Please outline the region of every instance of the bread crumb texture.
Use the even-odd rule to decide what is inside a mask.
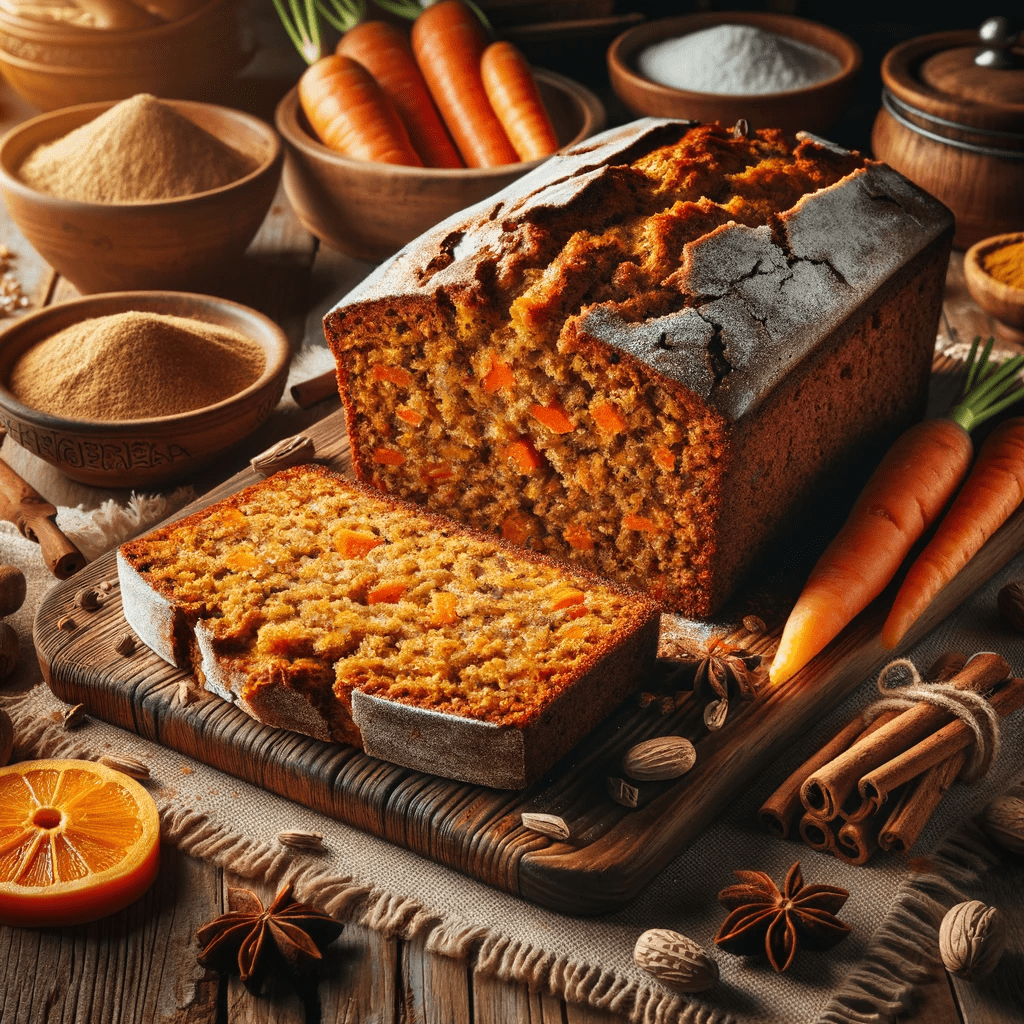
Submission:
[[[564,204],[540,205],[504,225],[500,251],[483,255],[471,279],[422,294],[341,306],[327,318],[359,477],[386,492],[456,514],[479,528],[496,529],[506,539],[650,591],[673,608],[706,615],[730,436],[726,417],[690,390],[589,336],[578,326],[584,313],[599,306],[634,324],[678,312],[693,302],[679,282],[686,245],[729,223],[781,232],[776,218],[807,194],[831,185],[864,165],[858,154],[836,152],[806,141],[791,147],[778,131],[763,131],[746,138],[714,125],[695,128],[630,163],[605,168]],[[435,276],[456,258],[443,247],[426,272]],[[709,374],[721,376],[713,341],[706,354]]]
[[[232,666],[242,705],[265,686],[291,688],[319,707],[337,741],[359,743],[358,729],[351,720],[351,692],[356,688],[389,700],[503,726],[523,727],[533,721],[558,694],[578,680],[658,613],[653,601],[571,569],[374,494],[317,466],[288,469],[216,506],[122,546],[121,556],[158,592],[170,599],[193,627],[201,619],[212,635],[217,658]]]

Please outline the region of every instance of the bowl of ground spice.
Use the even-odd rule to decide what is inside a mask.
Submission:
[[[979,305],[997,321],[996,332],[1005,340],[1024,344],[1024,231],[997,235],[981,240],[967,250],[964,260],[965,279],[969,292]]]
[[[284,389],[290,356],[288,338],[274,322],[253,309],[222,299],[198,294],[148,291],[100,294],[49,306],[16,321],[0,338],[0,421],[10,437],[73,479],[95,486],[137,488],[183,479],[212,462],[253,431],[270,415]]]
[[[6,0],[0,7],[0,69],[8,85],[37,109],[50,110],[87,102],[124,99],[140,92],[185,99],[215,99],[253,55],[239,16],[240,0],[89,0],[79,3],[74,0]]]
[[[731,126],[743,118],[753,128],[779,128],[790,134],[800,130],[821,133],[837,121],[850,99],[863,56],[855,41],[830,27],[806,19],[780,14],[708,12],[644,22],[619,35],[606,53],[610,80],[615,93],[633,114],[689,119]]]
[[[0,139],[0,192],[11,216],[36,251],[83,293],[132,289],[188,289],[205,291],[244,251],[267,214],[279,181],[283,157],[279,137],[270,125],[246,113],[206,103],[161,100],[145,93],[122,101],[85,104],[43,114],[20,124]]]

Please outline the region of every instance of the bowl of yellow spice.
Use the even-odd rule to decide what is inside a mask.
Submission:
[[[997,321],[996,332],[1005,340],[1024,344],[1024,230],[985,238],[970,247],[964,256],[964,272],[968,290],[981,307]]]
[[[0,422],[11,438],[71,478],[95,486],[136,488],[182,479],[210,463],[257,428],[269,416],[283,392],[290,356],[288,338],[273,321],[248,307],[215,297],[181,292],[136,291],[96,295],[46,307],[16,321],[0,338]]]
[[[165,100],[143,93],[122,101],[84,104],[45,113],[20,124],[0,139],[0,193],[13,220],[38,253],[83,293],[132,289],[189,289],[203,291],[242,255],[267,214],[280,179],[283,156],[280,141],[272,126],[246,113],[207,103]]]

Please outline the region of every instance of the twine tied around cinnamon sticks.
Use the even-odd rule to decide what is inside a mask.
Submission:
[[[1011,678],[1008,664],[1000,655],[984,651],[967,660],[961,653],[942,656],[929,670],[925,684],[912,664],[903,658],[883,668],[878,684],[882,697],[798,768],[761,807],[759,817],[769,830],[784,838],[795,829],[806,844],[852,863],[865,863],[876,850],[908,851],[950,785],[958,776],[972,782],[983,774],[999,753],[999,719],[1024,706],[1024,680]],[[896,687],[902,675],[910,684]]]
[[[862,714],[865,724],[869,724],[881,714],[891,710],[903,711],[922,701],[933,704],[964,722],[974,735],[974,743],[967,748],[969,760],[959,776],[962,781],[973,782],[984,776],[998,755],[1000,744],[999,717],[993,705],[979,693],[937,680],[927,684],[923,681],[915,665],[906,657],[891,662],[880,671],[876,686],[883,698],[870,705]],[[909,685],[897,678],[901,669],[910,679]],[[976,653],[971,660],[980,656]]]

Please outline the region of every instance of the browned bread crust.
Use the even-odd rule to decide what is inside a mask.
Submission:
[[[197,674],[209,689],[263,722],[327,740],[362,745],[368,753],[428,772],[502,788],[523,787],[544,772],[636,688],[654,662],[659,610],[653,600],[495,538],[471,533],[447,520],[349,481],[320,466],[301,466],[284,471],[186,518],[121,546],[117,559],[125,617],[144,642],[172,664]]]
[[[949,210],[887,167],[806,136],[793,145],[772,130],[745,137],[715,126],[647,119],[604,134],[549,162],[499,194],[432,229],[375,272],[324,318],[326,335],[335,355],[357,475],[379,488],[630,585],[644,586],[675,610],[702,618],[715,612],[797,502],[864,443],[894,433],[922,414],[953,224]]]

